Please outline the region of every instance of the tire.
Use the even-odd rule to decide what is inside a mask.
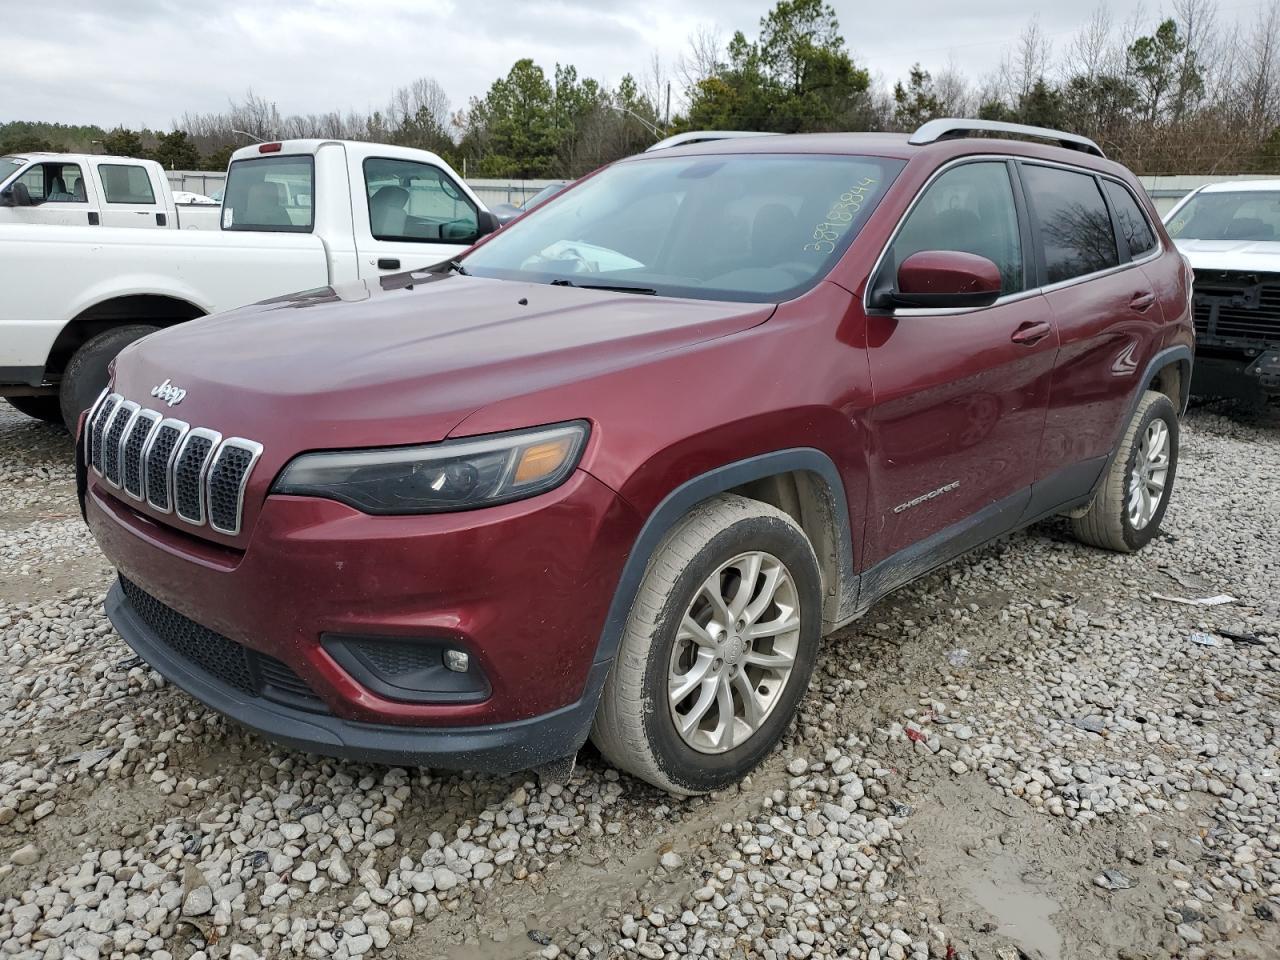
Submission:
[[[1072,520],[1074,536],[1083,543],[1119,552],[1134,552],[1145,546],[1158,532],[1172,492],[1177,466],[1179,435],[1179,422],[1175,406],[1164,394],[1148,390],[1144,394],[1130,423],[1126,429],[1100,489],[1084,515]],[[1152,498],[1153,507],[1148,516],[1145,509],[1139,509],[1139,523],[1134,522],[1134,486],[1139,478],[1134,475],[1146,461],[1145,447],[1158,420],[1167,432],[1167,464],[1157,499]]]
[[[18,396],[6,398],[8,403],[17,410],[26,415],[50,424],[60,424],[64,422],[62,417],[59,398],[55,396]]]
[[[88,339],[73,354],[63,373],[59,396],[61,416],[68,429],[74,434],[81,413],[93,404],[108,382],[108,365],[124,347],[160,328],[151,325],[132,324],[109,329]]]
[[[821,633],[821,581],[817,557],[806,535],[790,516],[766,504],[733,495],[720,495],[694,507],[665,537],[650,560],[632,607],[614,663],[603,690],[592,733],[593,742],[610,764],[673,794],[692,795],[724,788],[743,778],[773,749],[792,719],[812,674]],[[713,615],[707,586],[711,579],[730,599],[721,612],[745,602],[745,614],[730,620],[724,632]],[[677,705],[669,701],[669,684],[681,682],[670,674],[679,666],[691,678],[702,664],[707,676]],[[676,726],[677,711],[689,723],[707,691],[708,683],[717,691],[714,702],[684,736]],[[743,687],[758,694],[759,713],[738,723],[736,710],[744,710]],[[761,558],[754,585],[745,595],[736,593],[755,555]],[[722,685],[733,699],[735,720],[728,725],[720,708]],[[763,632],[776,625],[776,635],[750,640],[744,622]],[[688,614],[703,625],[696,642],[684,626]],[[776,663],[792,662],[788,673],[758,665],[762,657]],[[702,728],[715,718],[715,730],[733,730],[729,739]],[[789,577],[772,577],[779,566]]]

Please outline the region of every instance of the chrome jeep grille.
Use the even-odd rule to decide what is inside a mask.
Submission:
[[[234,535],[240,533],[245,489],[250,473],[262,451],[261,444],[239,437],[223,438],[218,432],[164,416],[160,411],[143,408],[117,394],[104,391],[89,413],[84,433],[86,461],[96,474],[134,500],[146,502],[161,513],[173,513],[177,519],[192,526],[209,526],[220,533]]]

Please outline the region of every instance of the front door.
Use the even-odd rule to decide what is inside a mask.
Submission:
[[[80,164],[57,161],[33,163],[14,180],[13,189],[21,191],[29,205],[18,205],[4,208],[6,221],[11,222],[85,226],[92,224],[89,214],[93,207]]]
[[[1034,274],[1008,162],[981,159],[950,167],[927,186],[889,247],[871,289],[894,281],[898,264],[921,250],[957,250],[986,257],[999,267],[1003,280],[1001,298],[989,307],[963,310],[905,309],[868,315],[868,339],[873,398],[865,566],[899,555],[880,570],[895,582],[1013,526],[1029,500],[1058,343],[1051,312],[1042,295],[1029,291]]]
[[[426,267],[457,256],[479,238],[479,208],[444,169],[426,162],[399,158],[351,157],[351,183],[364,183],[364,210],[355,209],[356,233],[360,277],[369,278]]]

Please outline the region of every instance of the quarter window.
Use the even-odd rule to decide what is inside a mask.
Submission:
[[[363,162],[371,233],[378,240],[469,244],[478,238],[478,209],[455,183],[437,167],[421,162],[382,158],[370,158]]]
[[[76,164],[60,163],[40,163],[32,166],[15,181],[25,186],[33,204],[87,202],[87,198],[80,167]]]
[[[1106,190],[1120,227],[1121,233],[1127,242],[1130,258],[1137,259],[1156,248],[1156,242],[1153,230],[1135,198],[1129,190],[1117,182],[1104,180]]]
[[[1119,262],[1115,234],[1109,212],[1095,178],[1091,175],[1052,167],[1024,164],[1021,169],[1033,220],[1039,227],[1040,242],[1043,248],[1048,283],[1057,283],[1116,266]]]
[[[111,164],[102,164],[98,166],[99,178],[103,187],[104,199],[109,203],[134,204],[155,204],[155,199],[150,180],[145,169],[137,165]]]
[[[986,257],[998,266],[1002,280],[1002,296],[1025,289],[1023,257],[1016,208],[1006,163],[994,162],[967,163],[945,172],[929,186],[907,218],[891,247],[885,266],[896,274],[898,266],[911,255],[927,250],[959,251]]]

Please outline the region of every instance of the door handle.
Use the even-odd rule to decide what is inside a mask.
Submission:
[[[1027,345],[1033,345],[1048,335],[1052,329],[1049,323],[1045,321],[1029,321],[1021,325],[1012,333],[1010,338],[1012,342]]]
[[[1135,310],[1141,312],[1145,311],[1153,305],[1155,301],[1155,297],[1153,293],[1149,292],[1140,292],[1134,294],[1130,302],[1130,307]]]
[[[378,269],[389,270],[396,270],[400,268],[400,260],[397,258],[378,258],[377,263]]]

